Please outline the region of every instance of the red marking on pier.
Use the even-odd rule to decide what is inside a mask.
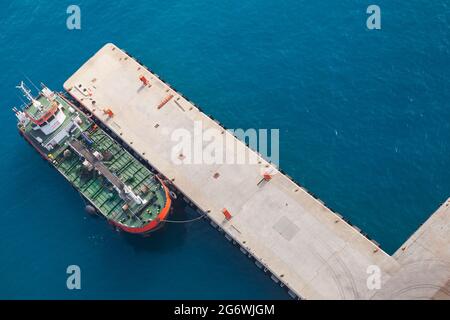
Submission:
[[[171,94],[169,95],[165,98],[162,101],[158,106],[158,109],[160,109],[166,104],[173,98],[173,95]]]
[[[141,75],[139,79],[143,84],[145,86],[147,86],[149,83],[149,81],[145,76]]]
[[[225,208],[222,210],[222,212],[224,215],[226,220],[231,220],[232,216],[230,212]]]
[[[113,111],[110,109],[105,109],[103,110],[104,114],[108,115],[108,117],[112,118],[114,115]]]

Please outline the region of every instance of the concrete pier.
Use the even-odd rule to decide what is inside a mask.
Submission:
[[[405,244],[406,248],[390,256],[337,215],[232,135],[136,60],[112,44],[107,44],[90,59],[64,83],[64,87],[67,92],[152,166],[168,179],[186,199],[206,213],[212,225],[224,232],[226,238],[237,243],[241,247],[241,251],[253,259],[258,267],[271,273],[273,281],[287,287],[293,297],[311,299],[344,299],[401,298],[410,297],[404,290],[408,285],[408,277],[417,279],[416,273],[429,266],[431,258],[436,272],[423,274],[423,282],[431,285],[419,293],[420,298],[449,298],[450,258],[449,215],[448,202]],[[227,139],[232,139],[238,145],[237,150],[232,150],[225,144],[221,150],[225,156],[234,153],[256,158],[256,162],[241,164],[179,164],[174,159],[174,147],[180,141],[174,141],[173,133],[182,129],[193,137],[198,134],[195,129],[195,123],[201,123],[203,131],[214,128]],[[381,289],[374,289],[367,285],[369,266],[377,266],[381,273]],[[187,155],[180,154],[175,156],[180,161]],[[270,174],[270,180],[263,180],[264,174]],[[409,277],[399,276],[406,269]],[[406,267],[414,260],[414,268]]]
[[[377,290],[372,298],[380,299],[450,299],[450,199],[449,199],[393,254],[393,258],[399,263],[400,267],[393,275],[383,286],[383,290]]]

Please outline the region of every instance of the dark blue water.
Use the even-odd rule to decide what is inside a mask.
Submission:
[[[228,128],[280,128],[280,166],[303,185],[367,233],[391,253],[450,195],[450,89],[450,30],[450,4],[447,0],[375,1],[382,9],[382,30],[370,32],[365,26],[367,1],[236,0],[222,1],[77,1],[82,10],[82,30],[70,31],[66,28],[66,9],[71,1],[1,1],[0,24],[1,152],[0,183],[1,222],[0,227],[0,298],[287,298],[287,294],[205,222],[182,225],[169,225],[161,232],[148,239],[130,238],[112,231],[104,221],[86,216],[79,196],[59,174],[42,160],[18,135],[10,108],[20,103],[14,86],[26,75],[36,82],[42,81],[52,88],[61,90],[63,82],[88,58],[106,42],[113,42],[137,57]],[[66,290],[66,266],[78,264],[82,271],[82,291]],[[175,216],[181,219],[195,217],[194,212],[180,208]]]

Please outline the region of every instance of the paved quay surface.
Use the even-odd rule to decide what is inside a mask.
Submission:
[[[375,292],[373,298],[378,299],[443,299],[450,300],[450,198],[394,253],[393,258],[400,263],[401,267],[388,282],[384,284],[382,289]]]
[[[449,207],[442,208],[404,244],[407,248],[390,256],[340,217],[249,148],[191,103],[130,56],[113,44],[107,44],[101,49],[64,83],[65,90],[162,174],[172,181],[179,191],[209,217],[213,223],[223,230],[228,240],[238,243],[242,251],[255,259],[256,265],[272,273],[274,281],[289,288],[291,294],[307,299],[340,299],[405,298],[401,286],[409,285],[399,275],[414,256],[415,266],[414,272],[405,272],[412,277],[430,264],[421,263],[431,256],[440,261],[441,268],[432,263],[439,275],[425,272],[423,282],[428,282],[434,289],[421,291],[422,298],[450,298],[448,293],[450,262]],[[189,150],[176,149],[180,142],[180,133],[199,139],[208,131],[218,133],[214,136],[233,143],[224,143],[219,150],[227,160],[245,156],[254,160],[245,164],[229,163],[206,163],[198,164],[180,163],[191,157]],[[367,284],[368,267],[376,265],[381,272],[381,290],[370,290]],[[223,212],[224,207],[232,215],[228,221]],[[263,179],[264,173],[272,176],[268,182]],[[142,75],[147,81],[146,85],[141,79]],[[200,123],[202,130],[197,130]]]

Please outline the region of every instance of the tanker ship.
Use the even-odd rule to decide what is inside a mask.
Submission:
[[[122,230],[128,233],[145,235],[161,227],[171,210],[171,200],[170,193],[162,178],[138,159],[116,138],[106,132],[92,119],[92,115],[78,107],[62,93],[55,92],[43,85],[35,97],[23,81],[18,86],[27,101],[19,108],[12,108],[18,120],[17,125],[20,133],[40,154],[46,160],[64,176],[86,201],[86,209],[89,213],[101,215],[118,230]]]

